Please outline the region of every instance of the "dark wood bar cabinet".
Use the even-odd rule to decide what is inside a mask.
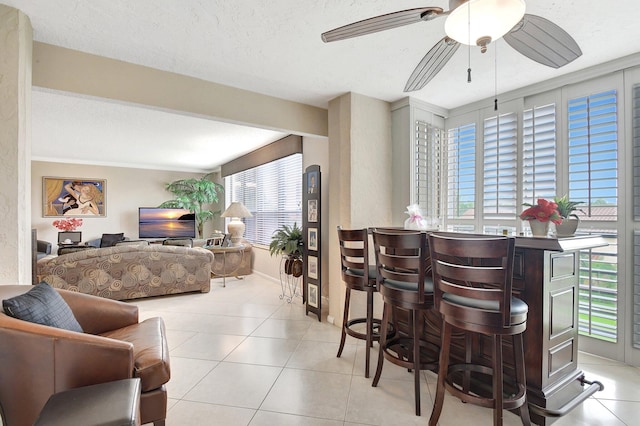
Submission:
[[[524,336],[528,397],[532,422],[545,426],[602,388],[600,384],[587,382],[577,363],[578,350],[579,272],[580,251],[608,245],[601,236],[580,236],[566,238],[535,238],[517,237],[514,265],[514,288],[529,307],[527,326]]]
[[[524,340],[528,400],[532,422],[541,425],[549,425],[603,387],[600,383],[587,381],[577,363],[578,350],[579,272],[580,251],[608,245],[601,236],[577,236],[565,238],[544,238],[516,237],[513,293],[528,304],[529,309]],[[470,355],[472,362],[491,366],[491,341],[488,337],[468,336],[460,332],[454,334],[451,346],[451,362],[463,362]],[[425,336],[428,341],[440,344],[440,315],[432,309],[425,317]],[[505,339],[503,350],[505,376],[514,376],[512,347],[510,339]],[[401,312],[396,320],[401,331],[407,327],[404,316]],[[483,382],[476,382],[477,390],[482,391]],[[467,344],[472,350],[467,351]]]

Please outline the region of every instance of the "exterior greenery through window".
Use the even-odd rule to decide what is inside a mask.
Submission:
[[[447,137],[442,144],[443,159],[429,172],[416,167],[416,174],[443,173],[434,180],[442,182],[439,197],[443,205],[422,206],[428,215],[438,214],[444,229],[463,232],[500,233],[505,229],[512,232],[529,231],[517,217],[524,202],[533,203],[539,197],[550,199],[567,194],[570,200],[580,201],[582,229],[605,236],[610,246],[581,252],[579,307],[579,327],[582,334],[613,342],[617,341],[618,269],[617,231],[618,211],[618,178],[617,93],[613,90],[567,100],[565,113],[559,114],[556,103],[546,102],[526,108],[516,107],[499,113],[482,111],[466,120],[458,118],[455,125],[447,130]],[[567,135],[557,136],[562,121],[566,123]],[[421,164],[418,151],[415,165]],[[482,122],[481,136],[476,130]],[[422,194],[414,193],[415,200]],[[566,182],[561,188],[558,182]],[[429,146],[422,151],[429,152]]]
[[[225,190],[226,206],[233,201],[241,201],[254,216],[242,219],[246,226],[244,238],[254,244],[269,246],[273,232],[283,225],[292,225],[296,223],[301,227],[302,219],[302,154],[295,154],[225,177]]]

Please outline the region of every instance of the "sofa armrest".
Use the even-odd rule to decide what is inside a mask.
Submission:
[[[99,334],[118,329],[134,324],[138,323],[139,318],[138,311],[138,307],[132,304],[71,291],[57,289],[57,290],[70,307],[80,325],[86,333],[95,334]]]

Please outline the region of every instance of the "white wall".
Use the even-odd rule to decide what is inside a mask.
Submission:
[[[43,216],[42,177],[58,177],[106,179],[106,217],[85,217],[81,228],[83,241],[100,237],[102,233],[115,233],[124,232],[128,238],[138,239],[138,207],[153,207],[173,198],[172,194],[164,189],[166,184],[174,180],[193,177],[199,178],[203,175],[181,172],[112,167],[33,161],[31,167],[32,190],[31,197],[31,224],[38,232],[38,239],[48,241],[55,245],[58,231],[51,223],[57,218]],[[205,224],[205,235],[212,232],[214,228],[221,228],[222,223],[220,219]],[[222,203],[224,203],[224,196],[220,194]],[[214,206],[214,210],[223,208]]]

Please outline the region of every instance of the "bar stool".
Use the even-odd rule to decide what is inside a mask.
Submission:
[[[512,296],[512,285],[515,239],[508,237],[493,237],[481,235],[442,233],[432,233],[429,239],[434,287],[435,305],[443,318],[440,359],[436,396],[429,424],[435,426],[442,411],[445,389],[463,401],[494,409],[493,425],[502,425],[503,409],[512,410],[518,408],[523,424],[529,425],[530,421],[526,396],[526,377],[522,334],[525,330],[528,308],[525,302]],[[453,327],[473,333],[492,337],[492,367],[473,364],[468,353],[464,364],[449,365],[449,354]],[[504,398],[502,343],[504,336],[512,336],[516,378],[513,395]],[[492,397],[486,397],[477,384],[469,382],[472,371],[479,375],[492,376]],[[454,378],[463,372],[462,385],[454,382]]]
[[[337,226],[340,247],[341,267],[341,275],[346,288],[345,300],[341,339],[337,356],[340,357],[344,348],[347,334],[355,338],[366,341],[365,370],[365,377],[369,378],[370,350],[373,341],[380,341],[380,319],[373,318],[373,294],[378,291],[376,281],[375,266],[369,266],[368,231],[364,229],[347,230]],[[362,317],[349,319],[350,302],[351,290],[366,291],[366,317]],[[356,331],[355,325],[365,323],[365,332]]]
[[[433,307],[433,286],[429,272],[430,268],[426,234],[422,232],[374,229],[373,233],[378,289],[383,298],[384,307],[381,330],[380,350],[376,372],[372,386],[377,386],[382,372],[383,362],[385,360],[413,371],[414,375],[415,405],[416,415],[420,416],[420,370],[429,370],[436,371],[439,347],[421,338],[423,336],[424,314]],[[405,335],[397,332],[389,339],[387,332],[391,313],[396,307],[408,311],[408,331]]]

